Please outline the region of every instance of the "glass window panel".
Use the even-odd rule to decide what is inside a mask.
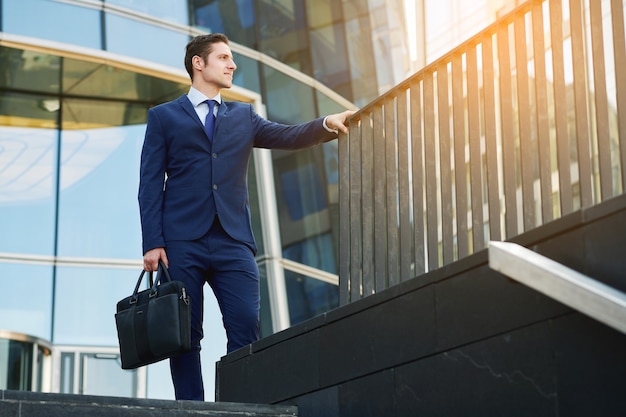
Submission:
[[[337,274],[337,265],[334,246],[332,236],[329,232],[321,235],[309,237],[305,240],[283,247],[283,256],[288,259],[331,273]]]
[[[19,390],[26,391],[32,389],[33,361],[33,344],[11,340],[0,339],[0,390]]]
[[[187,5],[185,2],[178,0],[162,0],[156,1],[134,0],[104,0],[108,4],[117,5],[161,19],[185,25],[188,25],[188,14]]]
[[[71,121],[77,125],[95,124],[98,118],[113,127],[67,130],[62,132],[59,214],[58,255],[65,256],[119,258],[136,259],[141,253],[141,233],[137,197],[140,155],[146,125],[115,126],[127,122],[128,114],[145,115],[145,109],[127,110],[132,106],[125,103],[92,102],[68,100],[63,113],[80,119]]]
[[[263,70],[266,87],[266,94],[265,101],[267,105],[268,119],[277,122],[289,124],[304,122],[313,119],[317,116],[314,98],[314,93],[312,88],[270,67],[263,65]]]
[[[306,23],[305,12],[302,1],[286,0],[282,1],[262,0],[259,3],[259,30],[260,34],[256,49],[308,75],[312,75],[310,60],[308,32]]]
[[[53,255],[54,246],[56,180],[57,140],[57,130],[22,127],[0,126],[0,231],[0,252],[10,252],[34,254]],[[6,110],[13,103],[18,107],[22,106],[21,99],[0,95],[1,121],[37,124],[42,120],[6,116]],[[37,101],[36,97],[32,97],[29,101]]]
[[[287,246],[330,231],[331,225],[328,207],[327,182],[325,177],[322,147],[317,147],[304,151],[280,154],[275,151],[273,160],[277,203],[282,246]]]
[[[324,313],[338,306],[338,287],[317,279],[296,273],[292,271],[285,270],[285,277],[289,303],[289,310],[291,326]]]
[[[106,14],[106,21],[107,51],[159,63],[182,69],[184,68],[184,56],[185,46],[189,39],[188,35],[175,32],[169,29],[162,28],[113,14]]]
[[[51,340],[52,279],[52,266],[44,265],[17,264],[0,262],[0,315],[0,329],[22,333],[46,340]]]
[[[99,395],[131,398],[136,396],[136,378],[137,370],[125,370],[121,369],[121,362],[119,355],[97,354],[81,354],[82,364],[82,384],[80,394],[87,395]]]
[[[60,369],[61,369],[60,376],[60,393],[67,394],[74,394],[74,387],[75,383],[74,378],[74,370],[75,362],[74,358],[75,354],[74,352],[61,352]]]
[[[59,91],[60,69],[60,62],[61,58],[51,55],[39,52],[30,51],[0,46],[0,86],[13,89],[18,89],[28,91],[35,91],[39,93],[56,93]]]
[[[350,73],[348,62],[348,53],[346,49],[343,25],[336,24],[311,30],[310,34],[311,44],[311,49],[315,78],[322,83],[344,97],[352,97]]]
[[[189,89],[188,85],[160,79],[107,65],[65,58],[63,62],[63,92],[74,96],[101,97],[142,101],[150,103],[158,103],[178,97]],[[145,116],[145,111],[141,113]]]
[[[140,268],[136,270],[132,269],[65,267],[57,267],[57,281],[55,310],[54,314],[55,322],[53,340],[55,344],[118,346],[117,332],[114,317],[117,302],[125,297],[131,295],[140,272]]]
[[[233,53],[234,58],[237,68],[234,74],[233,84],[234,84],[255,92],[261,95],[261,90],[259,76],[259,65],[257,61],[236,53]]]
[[[101,34],[100,13],[98,9],[84,7],[57,1],[43,0],[12,0],[3,2],[2,27],[4,32],[55,41],[97,49],[102,49]]]
[[[230,40],[251,47],[255,47],[256,38],[255,33],[256,14],[254,0],[220,0],[216,1],[196,0],[191,1],[193,25],[213,33],[226,33]]]

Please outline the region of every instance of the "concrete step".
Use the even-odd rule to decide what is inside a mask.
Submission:
[[[27,392],[23,391],[0,390],[0,417],[156,417],[200,416],[209,417],[294,417],[298,415],[297,407],[293,406],[248,404],[249,403],[236,403],[158,400],[114,397]]]

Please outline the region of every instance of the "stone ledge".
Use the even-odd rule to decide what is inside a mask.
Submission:
[[[296,417],[298,413],[297,407],[284,405],[268,405],[228,402],[219,402],[175,401],[114,397],[27,392],[23,391],[0,390],[0,416],[13,417],[77,417],[81,416],[98,417],[161,417],[191,416],[196,415],[210,417]]]

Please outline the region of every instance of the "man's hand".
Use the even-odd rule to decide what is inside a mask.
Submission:
[[[348,127],[346,124],[347,119],[357,112],[353,110],[347,110],[343,112],[335,114],[328,115],[326,118],[326,126],[330,129],[337,130],[343,133],[348,133]]]
[[[143,261],[144,270],[148,272],[153,271],[157,271],[159,266],[158,261],[162,260],[166,267],[170,267],[167,258],[166,253],[164,248],[156,248],[150,250],[144,254]]]

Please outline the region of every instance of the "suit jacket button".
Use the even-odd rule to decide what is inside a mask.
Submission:
[[[212,156],[214,159],[217,158],[217,153],[212,153]]]
[[[213,187],[214,190],[217,190],[218,189],[218,185],[216,184],[214,184]]]

